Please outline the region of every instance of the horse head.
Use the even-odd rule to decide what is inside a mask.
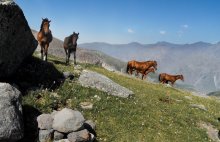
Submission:
[[[72,37],[72,41],[74,45],[75,45],[78,39],[79,35],[79,33],[77,33],[73,32]]]
[[[180,78],[183,82],[184,80],[184,76],[183,75],[179,75],[179,80]]]
[[[46,19],[42,18],[41,31],[43,30],[45,34],[49,33],[51,31],[49,29],[51,20],[48,20],[48,18],[44,18]]]
[[[157,69],[157,61],[153,61],[153,66],[155,69],[156,71]]]

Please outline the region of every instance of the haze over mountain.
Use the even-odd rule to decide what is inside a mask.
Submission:
[[[190,44],[176,44],[165,42],[158,42],[154,44],[141,44],[137,42],[134,42],[126,44],[111,44],[105,43],[96,42],[92,43],[79,44],[79,46],[84,48],[96,50],[101,51],[109,55],[122,60],[126,62],[130,60],[137,60],[141,61],[150,60],[154,60],[158,61],[158,73],[163,72],[174,74],[183,74],[185,78],[185,84],[193,85],[192,87],[201,92],[206,93],[214,91],[220,90],[220,55],[219,57],[220,49],[220,43],[212,44],[204,42],[198,42]]]

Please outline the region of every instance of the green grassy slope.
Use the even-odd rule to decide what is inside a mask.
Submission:
[[[200,142],[211,141],[208,137],[205,130],[198,127],[198,123],[202,121],[211,123],[211,124],[220,129],[220,122],[217,121],[220,114],[219,110],[220,106],[220,102],[211,98],[203,98],[190,95],[189,93],[159,84],[153,84],[134,78],[108,71],[100,67],[86,64],[81,64],[82,68],[85,69],[92,70],[105,75],[117,83],[131,90],[136,94],[133,97],[125,99],[107,95],[106,93],[94,89],[82,87],[77,81],[77,77],[73,80],[67,80],[58,88],[54,90],[44,89],[40,89],[36,91],[29,91],[27,95],[23,97],[23,105],[30,105],[38,109],[42,112],[51,112],[54,107],[60,109],[64,107],[67,107],[80,110],[84,115],[86,119],[90,119],[96,122],[97,126],[96,132],[98,136],[97,140],[101,142],[103,141],[112,142],[191,142]],[[50,57],[49,60],[60,72],[69,71],[76,75],[79,72],[75,70],[73,66],[66,66],[61,63],[65,60],[53,57]],[[82,110],[79,104],[84,101],[91,102],[94,104],[93,109],[89,110]],[[192,108],[189,105],[191,104],[202,104],[206,107],[208,111]],[[186,99],[185,96],[190,96],[193,100]]]

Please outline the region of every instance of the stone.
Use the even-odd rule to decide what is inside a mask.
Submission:
[[[54,115],[54,119],[53,124],[52,126],[54,130],[65,133],[68,133],[79,130],[81,127],[82,129],[83,124],[85,121],[85,120],[82,114],[78,111],[73,110],[66,108],[65,108],[60,111],[59,111]]]
[[[212,124],[204,122],[199,122],[198,124],[200,128],[205,129],[207,134],[209,138],[215,142],[220,142],[219,135],[219,130],[218,130],[215,128],[214,127]]]
[[[80,105],[82,109],[92,109],[93,108],[93,104],[90,102],[81,102]]]
[[[69,141],[72,142],[86,142],[90,140],[90,133],[86,130],[85,129],[77,132],[73,132],[67,135]]]
[[[55,141],[60,140],[64,138],[64,134],[57,131],[55,131],[54,134],[54,140],[57,140]]]
[[[82,73],[79,78],[79,81],[82,86],[87,87],[95,88],[102,91],[106,92],[110,95],[126,98],[134,94],[132,91],[112,81],[112,80],[105,76],[95,72],[86,70],[83,70]]]
[[[35,39],[33,35],[26,19],[20,7],[11,0],[1,0],[0,3],[0,56],[0,78],[4,78],[9,77],[12,75],[25,59],[31,56],[37,47],[38,43]]]
[[[54,142],[71,142],[67,139],[62,139],[60,140],[54,140]]]
[[[24,129],[23,118],[21,100],[21,96],[22,98],[20,91],[18,90],[14,87],[9,84],[5,83],[0,83],[0,142],[3,141],[13,142],[18,140],[22,138],[24,134]]]
[[[43,130],[45,129],[49,130],[47,129],[52,129],[53,120],[53,116],[52,118],[51,114],[41,114],[41,115],[37,117],[38,127],[39,128]]]
[[[48,142],[52,141],[53,137],[54,130],[52,129],[48,130],[40,130],[39,133],[39,142]]]
[[[198,104],[191,104],[190,106],[194,108],[197,108],[202,110],[207,111],[207,109],[204,105]]]

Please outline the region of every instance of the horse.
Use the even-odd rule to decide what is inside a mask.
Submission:
[[[37,35],[37,39],[39,44],[41,47],[41,59],[47,61],[48,48],[50,43],[53,39],[52,34],[50,28],[49,30],[51,20],[46,19],[48,18],[43,19],[42,17],[42,21],[41,25],[40,30]]]
[[[157,69],[157,62],[155,61],[150,61],[140,62],[133,60],[131,62],[130,60],[127,64],[127,73],[132,74],[133,70],[136,70],[140,72],[140,71],[144,72],[142,71],[147,71],[150,67],[154,67],[156,71]]]
[[[175,81],[179,79],[183,81],[184,81],[184,79],[183,75],[170,75],[165,73],[161,73],[160,75],[159,73],[159,81],[164,84],[164,83],[168,84],[168,82],[171,82],[172,86],[174,85]]]
[[[142,80],[146,78],[146,77],[150,72],[155,73],[155,68],[154,67],[150,67],[149,69],[143,72],[141,72],[142,74]],[[139,72],[140,71],[136,72],[139,73]]]
[[[69,63],[70,54],[73,52],[74,54],[74,63],[76,66],[76,54],[77,42],[79,35],[79,33],[72,32],[74,33],[70,35],[71,36],[65,37],[64,41],[64,45],[63,45],[66,55],[66,65],[70,64]]]

